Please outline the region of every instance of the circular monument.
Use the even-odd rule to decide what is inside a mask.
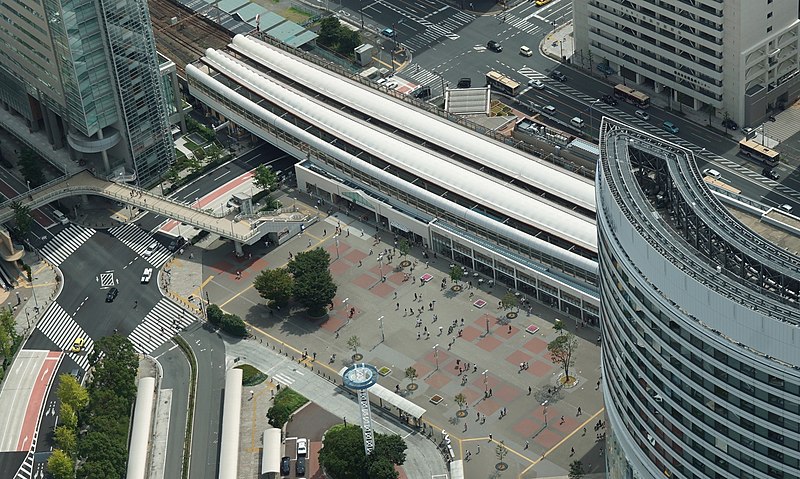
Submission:
[[[377,383],[377,380],[379,376],[377,369],[371,365],[363,363],[349,365],[343,374],[344,385],[351,389],[358,390],[363,390],[368,388]]]

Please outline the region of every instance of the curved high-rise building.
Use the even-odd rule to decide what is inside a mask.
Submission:
[[[800,257],[769,242],[734,218],[709,191],[690,151],[605,118],[601,130],[601,156],[596,183],[599,262],[600,266],[603,387],[609,427],[607,442],[607,465],[609,478],[800,478],[800,284]]]

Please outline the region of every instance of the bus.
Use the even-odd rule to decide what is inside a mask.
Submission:
[[[647,109],[650,105],[650,97],[642,92],[633,89],[623,84],[617,84],[614,88],[614,96],[621,99],[626,102],[634,105],[642,109]]]
[[[495,71],[491,71],[486,74],[486,84],[494,90],[504,93],[511,96],[516,96],[519,92],[521,84]]]
[[[729,184],[722,181],[711,176],[704,176],[704,181],[710,186],[712,186],[711,190],[721,190],[728,193],[735,195],[741,194],[741,190],[735,188]]]
[[[748,139],[742,139],[739,143],[739,152],[743,155],[751,159],[761,162],[770,167],[776,166],[780,160],[780,153],[756,142]]]

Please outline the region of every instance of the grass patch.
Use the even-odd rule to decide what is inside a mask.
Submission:
[[[267,375],[262,372],[258,369],[251,365],[244,364],[235,367],[242,370],[243,374],[242,382],[243,386],[255,386],[263,382],[267,379]]]
[[[296,7],[290,7],[282,12],[281,15],[291,21],[299,24],[304,22],[311,18],[312,14]]]
[[[277,428],[281,428],[290,418],[293,413],[309,401],[307,398],[289,388],[283,388],[275,395],[273,406],[268,410],[267,415],[270,425]]]
[[[184,144],[185,147],[191,151],[194,151],[201,147],[197,144],[189,140],[186,140]]]
[[[182,477],[188,479],[189,469],[189,463],[191,456],[192,430],[193,426],[193,417],[195,405],[197,370],[196,358],[188,344],[181,337],[177,335],[173,338],[186,356],[190,364],[190,391],[188,405],[186,433],[185,431],[183,458]]]

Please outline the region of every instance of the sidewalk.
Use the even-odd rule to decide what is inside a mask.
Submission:
[[[27,338],[36,326],[38,322],[57,296],[62,286],[56,279],[57,274],[61,278],[61,272],[32,252],[27,252],[21,260],[31,266],[33,282],[28,282],[26,274],[22,271],[16,270],[9,272],[18,274],[13,278],[15,287],[12,291],[0,291],[0,300],[15,316],[17,333]],[[11,270],[11,266],[7,265],[7,269]]]

